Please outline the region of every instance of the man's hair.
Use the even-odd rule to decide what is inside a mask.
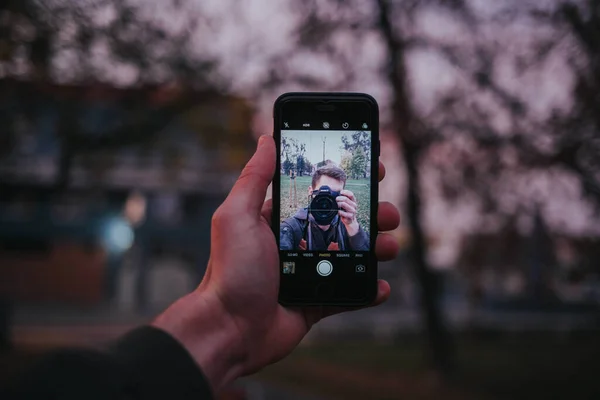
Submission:
[[[347,178],[347,176],[344,170],[334,164],[327,164],[315,170],[312,176],[312,186],[314,190],[318,189],[316,185],[319,179],[323,176],[327,176],[342,182],[345,185]]]

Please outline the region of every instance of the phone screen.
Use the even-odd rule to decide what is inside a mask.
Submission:
[[[374,254],[375,237],[377,233],[376,220],[378,157],[378,116],[376,107],[369,96],[345,98],[316,95],[309,98],[292,98],[276,106],[276,129],[275,136],[279,149],[277,174],[274,184],[274,225],[280,253],[280,301],[291,304],[367,304],[376,285],[377,266]]]

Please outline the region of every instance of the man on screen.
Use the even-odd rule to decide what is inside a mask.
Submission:
[[[368,251],[370,242],[368,233],[361,228],[356,218],[358,208],[357,199],[351,191],[344,189],[347,178],[346,173],[340,168],[333,164],[328,164],[313,172],[311,184],[308,189],[309,197],[309,206],[298,210],[295,215],[283,221],[280,226],[280,250],[298,250],[321,251],[329,250],[350,251]]]

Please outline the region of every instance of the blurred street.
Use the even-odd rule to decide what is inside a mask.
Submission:
[[[257,375],[237,381],[222,399],[311,399],[362,398],[374,390],[379,394],[372,399],[402,399],[405,394],[412,398],[435,398],[442,392],[449,398],[495,399],[499,398],[526,399],[534,390],[543,391],[543,387],[528,375],[533,370],[549,363],[559,363],[561,367],[545,371],[555,382],[552,390],[558,393],[567,393],[566,382],[580,382],[581,387],[575,392],[583,396],[600,393],[600,385],[589,386],[591,377],[581,372],[577,379],[560,377],[571,369],[586,365],[590,372],[600,367],[600,347],[594,339],[600,333],[599,314],[585,310],[567,312],[481,309],[472,316],[463,301],[447,301],[445,311],[448,324],[456,335],[463,365],[451,386],[437,382],[435,374],[427,371],[421,351],[423,339],[420,335],[420,318],[418,310],[398,306],[400,294],[396,290],[387,304],[378,308],[337,315],[317,324],[291,358],[267,368]],[[153,311],[141,315],[125,297],[117,296],[114,304],[90,308],[79,308],[59,306],[21,305],[14,308],[11,334],[14,350],[23,354],[38,354],[56,347],[101,345],[152,319],[152,315],[168,305],[171,298],[177,298],[190,289],[186,279],[171,279],[170,284],[163,284],[166,277],[181,274],[181,263],[165,260],[154,264],[156,271],[148,282],[153,294]],[[512,370],[511,384],[506,384],[504,392],[498,388],[499,381],[484,378],[485,374],[495,370],[500,374],[507,374],[514,362],[529,364]],[[518,396],[512,395],[511,389],[527,381],[531,387]],[[121,285],[120,293],[131,292],[126,286],[136,281],[129,277]],[[349,380],[353,382],[351,392],[343,388]],[[541,354],[549,346],[553,349],[551,353]],[[575,339],[579,345],[569,344]]]

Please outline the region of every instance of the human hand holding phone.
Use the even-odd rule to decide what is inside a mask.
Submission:
[[[350,310],[343,307],[319,307],[287,308],[278,303],[279,278],[280,274],[279,253],[271,225],[271,201],[263,202],[273,176],[276,163],[276,148],[273,138],[264,135],[259,141],[257,151],[244,169],[229,195],[213,216],[211,232],[211,254],[205,278],[196,290],[175,303],[154,321],[153,325],[168,332],[184,345],[201,368],[216,392],[238,377],[252,373],[288,355],[298,344],[314,324],[324,317]],[[399,250],[397,240],[385,231],[394,230],[399,224],[399,212],[391,203],[381,202],[378,209],[379,230],[375,251],[378,259],[382,261],[393,259]],[[378,280],[376,299],[371,306],[380,304],[390,296],[390,286],[386,281]],[[385,168],[380,164],[379,181],[385,176]]]

